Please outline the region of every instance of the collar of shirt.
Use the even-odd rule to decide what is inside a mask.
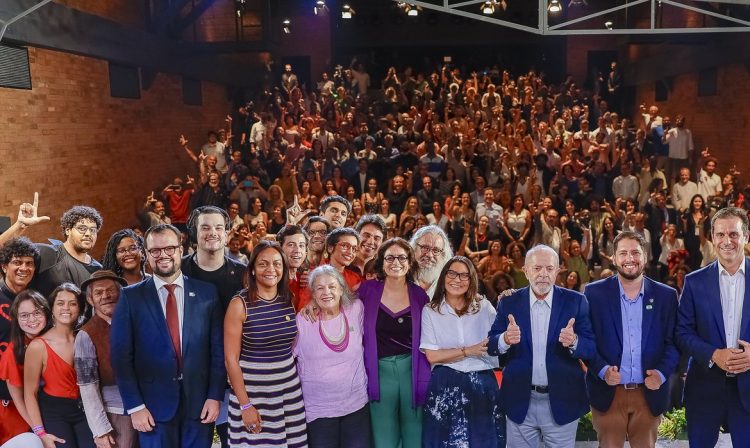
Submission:
[[[554,287],[552,287],[547,295],[542,299],[538,299],[530,286],[529,288],[529,299],[530,307],[533,307],[536,302],[541,301],[545,304],[551,309],[552,307],[552,303]]]
[[[745,270],[745,266],[744,259],[736,273],[732,275],[724,268],[720,261],[717,261],[719,269],[719,273],[720,277],[724,275],[726,275],[730,277],[734,277],[738,274],[742,274],[744,277]]]
[[[617,279],[619,291],[621,299],[628,302],[638,302],[644,295],[645,281],[645,277],[643,281],[642,279],[640,290],[635,299],[630,299],[626,294],[624,290],[621,282],[618,275]]]
[[[154,275],[153,277],[155,286],[158,292],[163,287],[169,284],[158,276]],[[176,281],[170,283],[178,286],[184,290],[184,277],[180,274],[175,280]]]

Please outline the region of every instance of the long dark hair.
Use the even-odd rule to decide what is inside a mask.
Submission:
[[[26,349],[26,335],[20,327],[18,315],[18,311],[20,304],[26,301],[31,301],[35,309],[41,310],[44,314],[46,320],[46,324],[39,333],[39,336],[51,328],[53,319],[51,308],[47,300],[39,292],[29,289],[22,291],[17,295],[12,304],[10,310],[11,325],[10,334],[10,339],[13,344],[13,354],[17,365],[23,365]]]
[[[140,249],[141,261],[140,271],[142,278],[145,274],[146,255],[144,247],[144,240],[131,229],[126,228],[113,233],[106,245],[105,254],[102,260],[103,269],[113,271],[119,276],[123,276],[123,269],[119,264],[116,257],[116,253],[119,243],[125,238],[132,238]]]
[[[85,318],[88,314],[87,303],[81,290],[78,286],[70,282],[64,282],[55,288],[48,297],[48,304],[51,311],[54,307],[54,304],[57,297],[61,292],[68,292],[74,295],[79,309],[79,313],[76,324],[72,326],[74,330],[78,328],[80,323],[82,322],[82,318]]]
[[[247,298],[250,304],[254,304],[257,300],[258,294],[257,279],[255,273],[255,263],[260,253],[267,249],[274,249],[281,255],[282,261],[282,277],[277,286],[277,295],[282,297],[285,303],[291,303],[291,296],[289,286],[288,261],[279,244],[275,241],[266,240],[262,240],[254,247],[250,256],[243,280],[246,290]]]
[[[453,256],[445,265],[442,270],[437,282],[435,291],[428,305],[432,309],[438,312],[445,295],[445,284],[447,272],[454,263],[461,263],[467,268],[470,276],[469,281],[469,286],[464,296],[464,302],[463,306],[460,310],[456,310],[456,314],[460,317],[466,314],[473,314],[479,311],[479,303],[482,297],[478,295],[478,276],[472,262],[467,258],[463,256]]]

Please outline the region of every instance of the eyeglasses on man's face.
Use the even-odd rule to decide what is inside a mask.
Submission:
[[[161,248],[154,248],[148,249],[148,253],[154,258],[158,257],[163,253],[168,256],[172,256],[180,246],[168,246]]]

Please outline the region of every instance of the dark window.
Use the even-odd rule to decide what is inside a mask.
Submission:
[[[0,45],[0,87],[4,87],[22,89],[32,89],[30,73],[28,52],[27,48],[22,48]]]
[[[717,69],[714,67],[707,69],[701,70],[698,75],[698,96],[712,96],[717,94]]]
[[[122,65],[111,62],[109,64],[109,75],[111,95],[113,97],[120,98],[139,99],[141,95],[140,88],[140,77],[138,68],[136,67]]]
[[[669,78],[662,79],[656,82],[655,87],[655,101],[659,102],[662,101],[667,101],[670,90],[671,92],[673,82],[673,78],[669,77]]]
[[[184,104],[189,105],[195,105],[199,106],[202,105],[202,85],[200,80],[197,80],[183,77],[182,87],[183,99]]]

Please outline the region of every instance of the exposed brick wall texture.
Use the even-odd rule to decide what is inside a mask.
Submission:
[[[143,29],[145,26],[145,2],[141,0],[53,0],[57,3],[94,15],[100,16],[117,22],[123,24]]]
[[[750,111],[746,106],[750,101],[750,75],[746,67],[740,63],[719,67],[717,75],[717,95],[698,97],[698,73],[676,76],[666,102],[655,102],[655,84],[637,86],[636,104],[644,103],[648,106],[655,103],[660,109],[660,114],[673,116],[680,113],[686,116],[686,127],[692,130],[696,150],[707,146],[711,148],[711,153],[719,159],[718,173],[725,174],[731,164],[736,164],[742,174],[740,178],[746,182],[750,181],[750,153],[747,149],[748,143],[744,132],[750,124]]]
[[[0,214],[15,218],[20,202],[32,200],[34,191],[40,192],[40,214],[49,215],[53,220],[30,230],[29,235],[34,241],[45,241],[47,237],[61,238],[58,219],[66,209],[75,204],[91,205],[103,213],[105,224],[94,252],[97,258],[101,256],[107,239],[114,231],[137,223],[135,213],[149,192],[170,183],[175,176],[195,175],[198,170],[177,143],[178,135],[183,132],[196,152],[205,140],[207,129],[224,126],[223,120],[230,108],[225,87],[203,82],[203,106],[185,106],[182,101],[181,77],[159,73],[149,91],[142,90],[140,99],[119,99],[110,97],[107,61],[31,48],[30,55],[33,90],[0,89],[0,168],[3,174],[0,184]]]

